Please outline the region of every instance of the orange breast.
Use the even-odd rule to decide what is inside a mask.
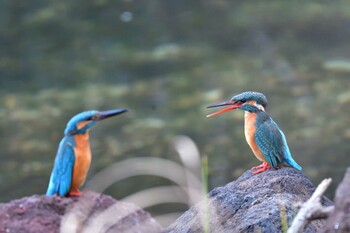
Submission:
[[[256,120],[256,115],[255,113],[245,112],[245,123],[244,127],[245,133],[245,137],[248,144],[252,150],[254,154],[260,161],[265,162],[266,162],[266,160],[261,151],[258,147],[255,141],[254,137],[256,130],[255,124]]]
[[[75,161],[73,171],[72,183],[71,186],[70,191],[77,191],[78,188],[85,182],[86,178],[91,162],[91,152],[89,140],[89,135],[90,134],[86,133],[84,134],[78,135],[74,137],[75,143],[76,143],[76,147],[74,148],[75,156]]]

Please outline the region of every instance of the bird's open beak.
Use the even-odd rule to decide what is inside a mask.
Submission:
[[[222,102],[212,105],[211,105],[206,108],[211,108],[223,106],[230,106],[228,107],[227,107],[211,114],[207,115],[207,117],[210,117],[221,114],[225,112],[233,110],[238,108],[242,106],[242,104],[237,103],[233,101],[225,101],[227,102]]]
[[[115,116],[121,114],[128,111],[126,110],[128,109],[112,109],[114,110],[109,110],[100,112],[99,116],[93,121],[98,121],[106,119],[110,117]]]

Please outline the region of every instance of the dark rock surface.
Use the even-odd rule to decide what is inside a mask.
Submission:
[[[117,201],[111,197],[93,192],[86,192],[80,197],[72,197],[68,198],[52,196],[36,195],[0,204],[0,232],[13,233],[39,233],[43,232],[47,233],[56,232],[93,232],[140,232],[154,233],[163,231],[161,227],[148,213],[133,204]]]
[[[341,233],[350,232],[350,167],[349,167],[346,172],[344,177],[342,181],[338,187],[336,191],[334,202],[335,202],[335,209],[327,220],[327,222],[326,227],[324,232],[330,233],[333,232]]]
[[[298,210],[297,205],[308,200],[316,188],[309,179],[299,171],[295,169],[286,167],[278,170],[269,170],[253,176],[250,170],[246,172],[236,180],[223,187],[216,188],[209,193],[209,200],[207,206],[203,201],[186,212],[172,224],[167,228],[166,232],[203,232],[205,228],[212,232],[218,233],[223,232],[280,232],[290,226],[291,222]],[[316,220],[309,224],[304,232],[316,232],[324,226],[324,221]],[[326,206],[332,205],[332,202],[323,196],[322,204]]]

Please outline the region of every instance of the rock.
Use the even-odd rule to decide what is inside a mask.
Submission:
[[[133,204],[118,201],[109,196],[92,192],[86,192],[80,197],[69,197],[71,198],[53,196],[35,195],[6,203],[0,204],[0,232],[12,233],[39,233],[43,232],[47,233],[56,232],[85,232],[83,233],[92,232],[139,232],[154,233],[163,231],[161,227],[149,214]]]
[[[298,210],[298,205],[308,200],[316,188],[309,179],[299,171],[295,169],[286,167],[278,170],[269,170],[253,176],[250,170],[246,172],[236,180],[223,187],[216,188],[209,193],[208,205],[203,201],[186,212],[165,230],[168,232],[202,232],[207,229],[211,232],[281,232],[287,229]],[[325,221],[317,220],[309,224],[304,232],[316,232],[323,227]],[[326,206],[332,205],[332,203],[328,198],[322,197],[322,204]]]
[[[342,181],[338,187],[336,191],[335,197],[334,202],[335,200],[335,208],[334,210],[327,220],[326,226],[324,232],[330,233],[333,232],[341,233],[350,232],[350,197],[349,193],[350,187],[350,166],[347,170],[345,175]]]

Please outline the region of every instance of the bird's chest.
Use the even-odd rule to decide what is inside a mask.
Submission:
[[[252,150],[255,156],[261,161],[265,161],[265,159],[261,151],[258,147],[255,141],[256,125],[256,119],[257,115],[255,113],[245,112],[245,123],[244,125],[245,137],[248,144]]]
[[[91,162],[91,152],[88,133],[83,134],[75,136],[74,141],[75,139],[75,145],[74,149],[75,155],[75,161],[73,171],[73,181],[72,186],[76,186],[78,188],[85,181]]]

